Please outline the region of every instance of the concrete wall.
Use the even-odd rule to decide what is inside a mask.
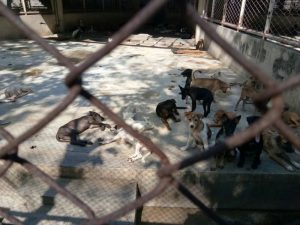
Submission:
[[[30,26],[36,32],[41,35],[48,35],[53,34],[56,30],[56,24],[54,15],[48,14],[43,15],[37,14],[33,14],[35,15],[20,15],[20,19],[26,24]],[[24,35],[20,32],[10,23],[3,17],[0,17],[0,25],[2,32],[0,32],[0,40],[7,39],[13,39],[24,38]]]
[[[297,74],[300,74],[300,49],[296,49],[272,42],[264,40],[258,37],[253,36],[214,24],[210,23],[220,35],[237,49],[245,56],[259,66],[268,73],[272,75],[272,77],[280,81]],[[234,70],[236,72],[242,75],[246,75],[245,71],[238,65],[215,44],[211,42],[207,36],[204,36],[205,42],[205,49],[212,55]],[[285,94],[285,98],[287,103],[291,108],[300,112],[299,96],[300,88],[298,88]]]

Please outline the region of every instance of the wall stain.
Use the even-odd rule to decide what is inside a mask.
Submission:
[[[283,51],[280,56],[274,60],[272,70],[273,68],[273,74],[276,79],[281,80],[285,79],[292,74],[293,71],[295,70],[297,58],[296,54],[294,52],[284,51]]]

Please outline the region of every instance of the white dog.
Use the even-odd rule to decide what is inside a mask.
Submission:
[[[133,154],[128,157],[128,162],[133,162],[139,159],[144,163],[145,163],[146,156],[147,158],[151,153],[144,146],[134,138],[130,135],[122,128],[115,130],[116,135],[111,138],[104,140],[100,138],[99,141],[98,139],[100,145],[108,144],[116,141],[120,141],[124,143],[128,143],[134,146],[135,150]],[[126,123],[132,127],[132,128],[145,135],[147,131],[153,129],[153,125],[150,124],[146,118],[145,122],[144,120],[135,120],[136,114],[136,108],[134,108],[128,107],[123,113],[123,117]],[[141,155],[141,151],[145,151],[144,150],[148,151],[145,155]]]
[[[189,135],[187,143],[184,147],[181,147],[182,150],[186,150],[190,147],[198,147],[205,150],[208,149],[208,143],[210,139],[211,135],[211,131],[208,125],[204,120],[203,122],[203,115],[199,113],[191,112],[187,112],[186,111],[185,116],[189,122]]]

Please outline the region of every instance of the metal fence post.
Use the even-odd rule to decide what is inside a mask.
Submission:
[[[24,10],[25,15],[27,15],[27,11],[26,7],[25,0],[21,0],[23,10]]]
[[[245,8],[247,0],[242,0],[241,6],[240,17],[239,15],[239,20],[237,28],[238,30],[242,28],[243,24],[244,15],[245,11]]]
[[[212,5],[211,18],[212,19],[214,19],[214,14],[215,4],[216,0],[213,0]]]
[[[225,0],[223,10],[223,15],[221,23],[223,26],[226,21],[227,8],[228,0]]]
[[[268,12],[265,26],[263,36],[264,39],[265,37],[265,35],[269,33],[270,27],[271,22],[274,9],[275,4],[275,0],[270,0],[270,2]]]

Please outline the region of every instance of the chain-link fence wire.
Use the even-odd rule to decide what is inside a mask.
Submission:
[[[271,0],[254,1],[246,0],[209,0],[207,4],[206,15],[209,18],[213,21],[220,24],[255,34],[260,36],[278,40],[295,46],[299,46],[300,26],[300,15],[299,17],[300,9],[300,0],[279,0],[281,1]]]
[[[39,36],[27,26],[2,3],[0,3],[0,13],[9,21],[31,39],[37,42],[43,49],[47,51],[58,60],[60,64],[68,68],[70,72],[65,79],[65,84],[70,90],[64,99],[38,123],[18,137],[13,137],[8,131],[3,128],[0,129],[1,134],[8,142],[5,146],[1,148],[0,157],[5,164],[1,167],[0,175],[7,173],[14,163],[18,164],[27,170],[33,177],[37,177],[54,190],[68,200],[83,213],[87,216],[86,224],[106,224],[117,219],[142,206],[146,203],[164,193],[167,188],[171,186],[175,187],[179,192],[199,208],[206,215],[218,224],[230,224],[225,220],[205,205],[205,203],[200,199],[180,181],[181,179],[172,174],[198,162],[209,159],[215,155],[233,148],[253,138],[256,134],[261,132],[272,125],[284,136],[294,144],[297,150],[300,149],[300,140],[294,133],[281,119],[281,115],[284,105],[282,93],[290,88],[297,87],[300,83],[300,76],[294,76],[279,84],[268,74],[263,71],[255,64],[245,58],[242,54],[221,38],[211,26],[198,15],[193,6],[187,4],[187,16],[196,24],[217,44],[250,74],[259,80],[265,87],[264,91],[256,96],[254,100],[255,104],[263,114],[262,118],[249,128],[244,130],[233,136],[217,143],[206,151],[193,155],[173,164],[171,164],[167,156],[150,139],[145,137],[126,124],[121,118],[87,90],[83,89],[82,84],[82,73],[99,60],[109,53],[145,22],[168,1],[166,0],[153,0],[131,20],[112,36],[112,41],[96,52],[79,65],[75,66],[54,47]],[[79,94],[97,107],[108,117],[114,122],[122,127],[131,135],[138,140],[151,151],[159,157],[161,165],[157,172],[157,182],[152,189],[135,200],[126,204],[118,209],[107,212],[103,216],[99,216],[91,206],[85,203],[77,196],[50,177],[35,165],[31,163],[26,159],[19,156],[18,151],[18,146],[39,131],[55,118],[71,104],[74,100]],[[0,215],[4,217],[15,224],[23,224],[20,220],[12,216],[4,210],[0,208]],[[271,108],[267,108],[265,102],[271,98],[272,102]]]
[[[290,39],[295,39],[299,41],[300,41],[300,0],[293,0],[285,1],[279,0],[274,6],[273,13],[272,17],[271,22],[269,33],[273,35],[284,37]]]
[[[245,11],[243,19],[242,26],[247,29],[251,29],[257,31],[264,32],[268,11],[270,1],[268,0],[263,0],[261,1],[247,1],[245,7]]]

